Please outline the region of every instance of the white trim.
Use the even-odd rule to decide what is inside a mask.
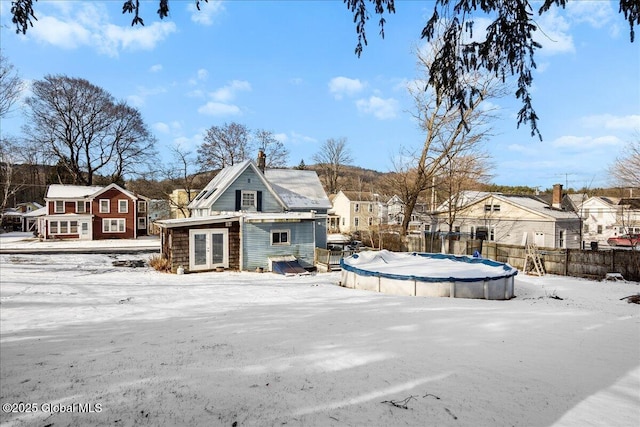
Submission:
[[[275,230],[271,230],[270,237],[270,245],[273,246],[290,246],[291,244],[291,231],[288,229],[273,229]],[[275,233],[282,235],[283,233],[286,234],[286,242],[282,242],[274,243],[274,234],[277,234]]]
[[[54,200],[54,213],[65,213],[65,201],[63,200]],[[58,203],[60,203],[62,204],[62,208],[60,209],[58,209]]]
[[[226,228],[215,228],[211,229],[189,229],[189,270],[193,271],[210,270],[220,266],[225,268],[229,268],[229,236],[228,238],[229,230]],[[213,263],[211,259],[212,249],[212,241],[211,236],[215,234],[223,236],[223,256],[222,263]],[[205,262],[202,264],[196,264],[195,253],[195,235],[205,235]]]
[[[128,200],[126,199],[118,199],[118,213],[128,213]],[[123,205],[122,204],[124,201],[124,211],[122,208]]]
[[[126,233],[126,218],[102,218],[102,233]],[[113,222],[115,223],[116,230],[112,230]]]
[[[110,213],[110,204],[111,200],[109,199],[99,199],[99,213]],[[106,202],[106,210],[103,210],[103,202]]]

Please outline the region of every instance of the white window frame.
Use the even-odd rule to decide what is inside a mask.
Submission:
[[[110,199],[99,199],[99,212],[102,213],[110,213]]]
[[[129,207],[128,201],[127,199],[118,199],[118,213],[128,213],[128,205]],[[123,208],[124,206],[124,210]]]
[[[139,213],[146,213],[147,211],[147,202],[142,200],[137,202],[139,203],[137,204]]]
[[[52,235],[59,234],[58,231],[59,230],[58,225],[58,221],[49,221],[49,234]],[[54,223],[55,225],[55,231],[54,228]]]
[[[287,246],[291,245],[291,234],[290,230],[280,229],[276,230],[271,230],[271,245],[274,246]],[[281,236],[278,238],[279,242],[274,242],[274,236],[276,235]],[[286,235],[286,242],[282,242],[282,238],[281,240],[282,235]]]
[[[359,225],[359,219],[358,217],[354,217],[354,227],[358,227]]]
[[[62,200],[55,200],[54,203],[54,212],[57,213],[64,213],[65,207],[65,202]],[[61,204],[61,208],[59,208],[58,204]]]
[[[83,201],[76,201],[76,213],[86,213],[86,203],[83,199]]]
[[[137,222],[137,226],[138,230],[143,230],[147,228],[147,218],[143,216],[139,216]]]
[[[241,210],[256,210],[257,208],[257,191],[254,191],[242,190],[241,195],[241,204],[240,206]],[[253,196],[251,197],[253,200],[253,204],[249,205],[250,204],[245,204],[245,196]]]
[[[359,203],[355,203],[354,206],[354,212],[357,212],[355,213],[359,212],[360,208],[360,204]]]
[[[126,218],[103,218],[102,223],[102,229],[103,233],[126,233]],[[114,224],[116,229],[112,230]]]

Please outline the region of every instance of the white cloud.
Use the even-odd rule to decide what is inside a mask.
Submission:
[[[594,115],[585,117],[581,119],[581,121],[585,127],[614,130],[625,130],[632,131],[640,128],[640,115],[615,116],[610,114],[602,114],[600,115]]]
[[[572,150],[575,149],[583,150],[588,149],[594,149],[604,147],[617,145],[621,143],[620,139],[614,136],[605,136],[599,137],[566,135],[553,140],[552,145],[558,148],[563,148]]]
[[[333,95],[335,99],[342,99],[343,96],[352,96],[358,93],[364,89],[365,85],[358,79],[352,79],[345,77],[339,76],[341,77],[336,77],[330,80],[328,84],[329,90]]]
[[[163,67],[161,64],[156,64],[152,66],[149,69],[150,72],[155,73],[162,71]]]
[[[111,24],[109,15],[105,6],[99,3],[89,2],[79,2],[71,8],[63,2],[52,2],[56,13],[47,15],[40,11],[37,25],[30,29],[27,36],[43,44],[47,44],[66,49],[76,49],[82,47],[88,47],[108,56],[117,57],[121,50],[137,51],[142,50],[152,50],[169,35],[177,30],[174,22],[155,22],[148,26],[122,27]]]
[[[235,105],[228,104],[217,102],[209,102],[199,108],[198,107],[198,112],[205,115],[217,116],[232,115],[238,115],[242,113],[239,107]]]
[[[359,111],[365,113],[374,115],[377,118],[382,120],[396,118],[399,105],[398,101],[392,98],[383,99],[376,96],[372,96],[367,99],[361,99],[355,102]]]
[[[214,91],[210,95],[214,101],[223,102],[227,102],[235,99],[237,93],[241,91],[251,91],[251,86],[249,82],[237,80],[234,80],[227,85]]]
[[[580,23],[583,22],[588,24],[596,28],[601,28],[610,26],[618,13],[613,8],[611,2],[605,1],[572,1],[567,3],[566,8],[568,17],[573,21]]]
[[[212,25],[215,17],[225,10],[221,0],[209,0],[208,2],[200,1],[199,6],[200,10],[198,10],[194,0],[187,5],[187,11],[191,13],[191,19],[192,21],[202,25],[208,26]]]
[[[315,143],[318,141],[315,138],[298,133],[294,131],[290,131],[291,138],[293,143]]]
[[[194,86],[198,84],[199,82],[206,81],[208,78],[209,72],[205,69],[199,69],[196,71],[196,75],[188,80],[188,84]]]
[[[170,132],[170,127],[167,123],[159,122],[154,124],[153,123],[152,127],[156,132],[165,134],[169,134]]]
[[[289,139],[288,135],[285,133],[277,133],[272,136],[278,141],[284,143],[286,143]]]
[[[575,52],[575,48],[572,35],[570,33],[570,24],[565,17],[559,15],[556,9],[552,8],[537,19],[538,29],[533,35],[534,40],[542,45],[542,49],[538,50],[542,54],[551,55],[555,54]]]

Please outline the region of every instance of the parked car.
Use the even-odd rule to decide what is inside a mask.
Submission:
[[[359,251],[363,249],[364,248],[364,244],[361,241],[355,240],[353,241],[347,245],[347,249],[350,250],[355,251]]]
[[[640,234],[626,234],[615,237],[609,238],[606,242],[611,246],[633,247],[632,246],[640,247]]]

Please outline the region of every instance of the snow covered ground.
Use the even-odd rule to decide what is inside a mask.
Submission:
[[[338,287],[339,273],[288,278],[270,273],[210,273],[171,275],[144,268],[113,267],[112,260],[139,259],[140,255],[89,255],[67,254],[35,255],[0,255],[0,420],[1,426],[130,426],[134,425],[215,426],[427,426],[638,426],[640,422],[640,306],[620,299],[640,292],[639,283],[598,282],[555,276],[516,276],[515,299],[506,301],[393,296]]]

